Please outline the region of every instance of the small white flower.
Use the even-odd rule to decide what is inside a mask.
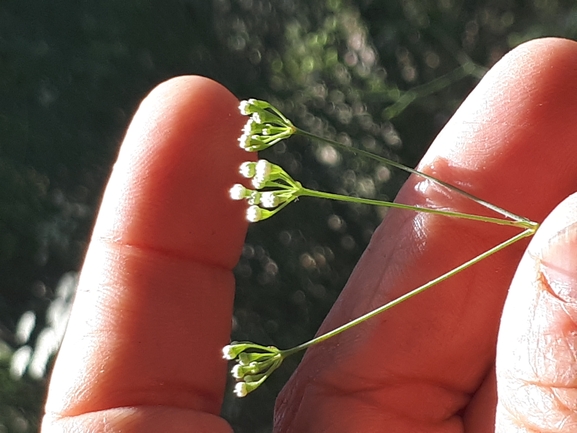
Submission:
[[[255,205],[251,206],[247,209],[246,217],[249,222],[256,222],[260,221],[263,217],[263,209]]]
[[[258,124],[262,124],[264,123],[264,119],[262,117],[260,113],[254,113],[251,118],[254,122]]]
[[[248,391],[247,386],[245,382],[239,382],[235,385],[234,392],[237,397],[245,397],[248,393]]]
[[[251,195],[251,190],[247,189],[243,185],[239,184],[234,184],[229,191],[230,197],[234,200],[241,200]]]
[[[235,364],[237,365],[234,365],[231,371],[232,376],[236,379],[242,379],[243,375],[244,376],[242,372],[241,371],[241,367],[239,364]]]
[[[267,180],[267,179],[261,176],[256,175],[252,178],[251,182],[256,189],[260,189],[265,187]]]
[[[262,159],[256,163],[255,170],[255,176],[258,176],[267,179],[270,174],[272,170],[272,165],[269,161]]]
[[[232,345],[225,345],[222,350],[223,358],[227,360],[232,360],[236,358],[237,354]]]
[[[280,199],[276,193],[271,191],[266,191],[268,192],[263,192],[261,196],[261,203],[263,207],[268,208],[273,208],[277,207],[280,203]]]
[[[252,98],[250,99],[241,101],[239,105],[239,110],[242,115],[248,115],[252,114],[254,106],[256,100]]]
[[[243,133],[238,139],[239,144],[242,149],[248,149],[250,146],[250,142],[251,138],[249,134]]]
[[[247,109],[248,105],[248,101],[244,100],[240,102],[239,106],[239,110],[242,115],[248,115]]]
[[[243,163],[239,166],[239,171],[242,176],[246,178],[251,178],[255,176],[256,172],[256,164],[257,163],[248,161]]]
[[[254,121],[251,116],[244,126],[243,131],[243,133],[247,135],[251,135],[255,127],[255,121]]]

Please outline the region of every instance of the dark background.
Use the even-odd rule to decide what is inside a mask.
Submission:
[[[221,82],[240,98],[257,97],[276,103],[298,126],[413,165],[484,72],[511,48],[527,40],[543,36],[577,37],[577,7],[573,0],[201,0],[52,0],[2,0],[0,7],[0,432],[36,432],[52,359],[65,324],[76,272],[80,266],[101,195],[125,130],[140,100],[157,84],[179,74],[201,74]],[[251,226],[238,271],[234,338],[287,348],[310,338],[329,309],[383,214],[372,208],[304,199],[267,221]],[[307,187],[370,197],[393,197],[406,177],[380,166],[297,138],[265,152]],[[237,432],[270,432],[274,398],[298,361],[289,359],[259,390],[242,400],[228,395],[222,412]]]

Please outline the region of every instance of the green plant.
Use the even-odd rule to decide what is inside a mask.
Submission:
[[[240,167],[240,173],[251,180],[254,190],[239,184],[234,185],[230,191],[231,199],[248,201],[249,207],[246,214],[248,221],[255,222],[270,218],[299,197],[312,197],[425,212],[454,218],[467,219],[493,224],[512,226],[522,230],[517,234],[405,294],[341,326],[297,346],[284,350],[271,346],[265,346],[249,342],[234,342],[222,348],[224,359],[237,361],[232,370],[232,375],[237,381],[234,393],[241,398],[259,387],[281,364],[285,358],[335,336],[409,299],[526,237],[532,236],[539,227],[538,223],[489,203],[455,186],[427,174],[394,161],[299,129],[277,109],[266,101],[251,99],[240,103],[240,112],[250,117],[239,140],[240,146],[250,152],[262,151],[296,133],[355,154],[366,157],[424,178],[467,198],[500,215],[495,217],[410,205],[388,201],[362,198],[330,193],[306,188],[296,181],[281,167],[263,159],[256,162],[245,162]]]

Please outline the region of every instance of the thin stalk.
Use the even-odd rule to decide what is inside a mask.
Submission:
[[[447,87],[453,83],[466,77],[467,76],[471,75],[472,71],[468,65],[463,65],[446,74],[431,81],[403,92],[400,95],[393,104],[387,107],[384,112],[388,119],[392,119],[400,114],[412,103],[419,98],[421,98],[437,92]]]
[[[349,196],[324,192],[302,188],[299,195],[328,199],[347,202],[403,209],[452,217],[496,224],[498,225],[511,226],[526,229],[530,229],[526,222],[522,221],[503,219],[464,213],[460,212],[443,210],[416,206],[387,201]]]
[[[527,224],[523,227],[537,227],[537,223],[508,211],[479,198],[455,186],[415,169],[409,167],[385,157],[380,156],[364,150],[348,146],[333,140],[318,136],[298,128],[295,128],[295,132],[312,139],[318,140],[355,154],[373,159],[374,160],[402,170],[411,174],[415,174],[440,185],[465,197],[476,202],[484,207],[516,221],[521,221]]]
[[[395,117],[402,113],[408,106],[418,99],[429,95],[435,93],[468,76],[472,76],[479,79],[483,74],[478,72],[481,69],[470,60],[460,66],[447,73],[428,82],[404,91],[400,90],[396,86],[374,91],[370,94],[366,94],[365,97],[377,97],[380,101],[387,100],[393,103],[384,109],[384,113],[388,119]]]
[[[335,336],[387,310],[403,302],[441,282],[453,276],[488,257],[526,237],[533,235],[536,230],[529,228],[468,261],[456,267],[442,275],[384,305],[375,309],[368,313],[320,336],[314,338],[304,343],[281,352],[284,358],[296,353]]]

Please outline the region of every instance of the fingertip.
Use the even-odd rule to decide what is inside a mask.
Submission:
[[[497,431],[522,431],[550,431],[577,422],[577,417],[569,402],[577,399],[577,379],[574,354],[577,347],[577,229],[577,194],[573,194],[561,203],[545,220],[535,236],[521,262],[511,285],[501,320],[497,352],[497,374],[499,402],[497,412]]]
[[[567,120],[577,117],[577,42],[559,38],[544,38],[524,43],[511,51],[491,68],[459,108],[435,140],[420,164],[421,168],[433,175],[463,188],[472,193],[508,210],[535,220],[542,220],[561,199],[573,192],[573,183],[566,180],[574,178],[574,162],[577,157],[575,142],[577,138],[575,123]],[[541,197],[537,202],[518,193],[530,187],[534,197]]]
[[[163,251],[182,257],[232,269],[238,260],[247,225],[243,214],[244,204],[230,200],[228,193],[229,187],[241,180],[238,170],[240,162],[254,158],[237,146],[237,140],[245,120],[238,110],[238,99],[221,85],[207,78],[195,76],[183,76],[171,79],[159,85],[143,100],[128,130],[108,185],[93,236],[150,249]]]
[[[483,77],[441,132],[421,162],[423,164],[435,157],[443,157],[474,168],[482,167],[483,161],[478,158],[504,141],[500,131],[504,133],[519,126],[536,129],[541,125],[555,119],[562,110],[573,110],[576,88],[575,73],[577,66],[577,42],[558,38],[542,38],[523,43],[502,57]],[[462,159],[468,157],[462,153],[470,153],[470,142],[473,138],[477,158]],[[482,135],[486,128],[492,132],[491,136]],[[506,144],[515,143],[515,139],[507,138]]]
[[[529,252],[538,260],[541,279],[544,286],[561,301],[577,305],[577,192],[564,200],[546,219],[529,248]]]

